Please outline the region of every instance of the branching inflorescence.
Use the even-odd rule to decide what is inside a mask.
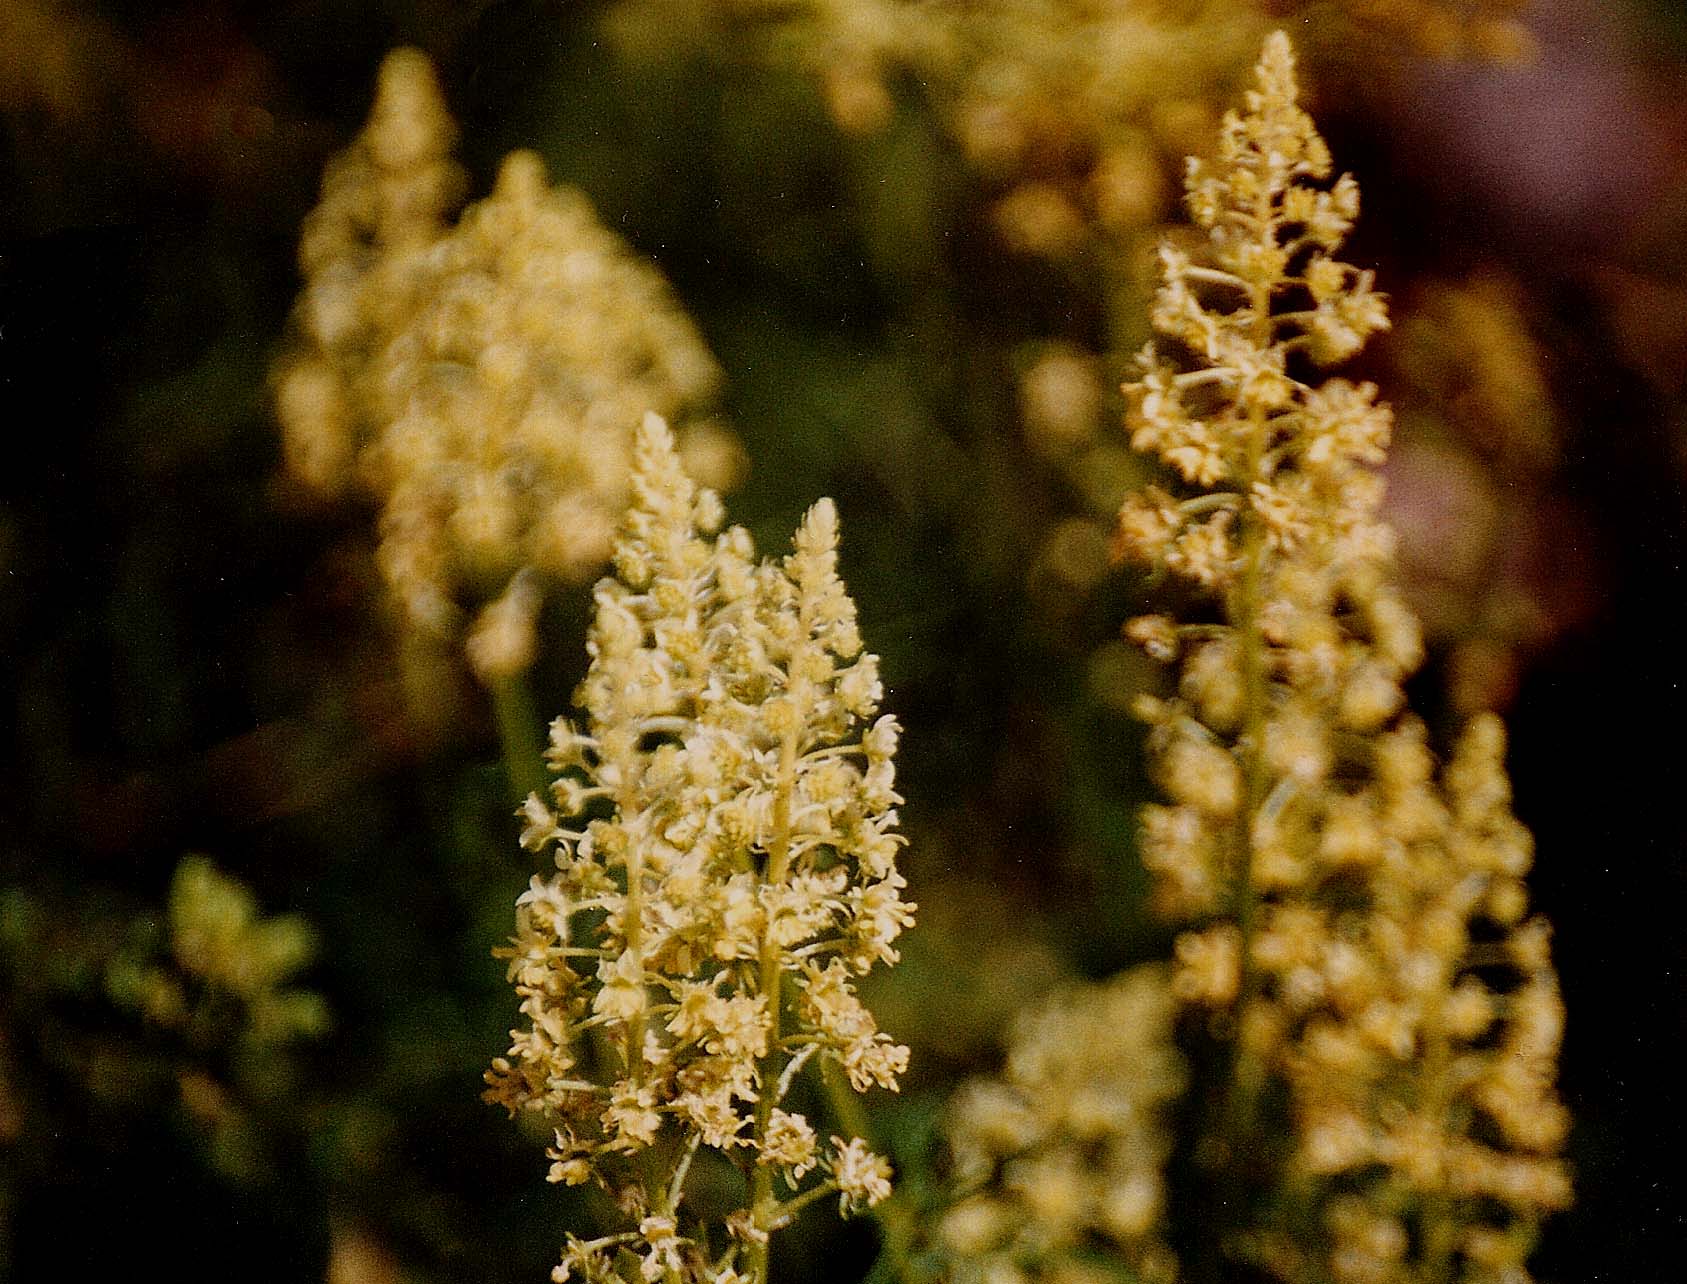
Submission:
[[[1189,1004],[1227,1014],[1236,1036],[1211,1154],[1231,1165],[1253,1151],[1270,1081],[1284,1086],[1297,1142],[1244,1247],[1289,1280],[1353,1283],[1520,1280],[1538,1217],[1569,1202],[1568,1178],[1558,1156],[1568,1123],[1552,1087],[1563,1015],[1542,920],[1526,916],[1530,836],[1510,813],[1501,724],[1487,715],[1469,725],[1448,767],[1437,774],[1422,725],[1405,710],[1401,683],[1422,659],[1418,625],[1389,581],[1390,533],[1377,517],[1391,418],[1370,384],[1310,380],[1312,369],[1346,359],[1389,322],[1371,277],[1334,258],[1358,211],[1358,187],[1348,175],[1330,184],[1331,157],[1297,100],[1291,46],[1281,33],[1269,38],[1245,112],[1227,116],[1216,161],[1189,164],[1188,207],[1209,240],[1200,260],[1166,246],[1153,323],[1169,344],[1143,353],[1143,378],[1127,387],[1133,445],[1162,459],[1181,484],[1136,495],[1121,512],[1120,551],[1217,597],[1217,618],[1183,624],[1161,614],[1132,620],[1127,633],[1161,660],[1182,659],[1177,696],[1143,703],[1165,804],[1145,808],[1142,847],[1163,911],[1195,925],[1177,941],[1176,993]]]
[[[896,865],[895,720],[876,714],[882,693],[876,657],[863,651],[853,604],[837,574],[837,515],[829,499],[811,508],[786,558],[758,563],[747,531],[725,529],[720,501],[686,478],[667,426],[652,414],[637,437],[633,507],[615,547],[615,575],[597,586],[590,669],[578,696],[587,724],[551,726],[552,797],[527,799],[524,845],[555,854],[557,871],[521,896],[509,967],[527,1020],[488,1075],[488,1100],[541,1115],[555,1127],[551,1181],[609,1187],[630,1215],[629,1229],[587,1242],[571,1237],[556,1278],[614,1279],[616,1255],[635,1255],[644,1279],[766,1280],[769,1236],[810,1202],[836,1192],[846,1212],[886,1198],[891,1170],[856,1137],[821,1138],[806,1117],[783,1107],[795,1079],[808,1062],[836,1062],[857,1091],[896,1086],[909,1054],[882,1034],[854,991],[855,978],[898,957],[894,941],[913,918]],[[749,1196],[720,1235],[684,1219],[684,1182],[699,1146],[723,1153],[747,1171]]]
[[[627,495],[633,431],[650,408],[684,423],[688,460],[717,484],[729,483],[742,458],[735,438],[700,415],[719,387],[719,369],[661,275],[604,225],[578,190],[549,186],[539,156],[518,150],[504,159],[493,192],[451,221],[466,182],[450,155],[455,131],[428,59],[408,48],[385,59],[369,123],[357,141],[327,167],[320,203],[305,223],[299,252],[306,283],[295,314],[298,341],[278,371],[277,399],[290,471],[314,488],[331,494],[361,488],[381,502],[379,564],[407,621],[428,635],[455,636],[465,611],[479,613],[467,646],[475,667],[489,682],[519,674],[531,663],[538,574],[582,584],[601,572]]]

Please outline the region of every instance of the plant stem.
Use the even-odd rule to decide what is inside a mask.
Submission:
[[[759,961],[760,991],[768,1006],[768,1051],[761,1065],[761,1089],[756,1104],[752,1150],[755,1165],[752,1181],[752,1220],[761,1237],[747,1244],[746,1260],[750,1284],[767,1284],[769,1255],[767,1238],[777,1207],[773,1189],[774,1169],[762,1161],[763,1146],[767,1137],[783,1055],[779,1046],[781,1006],[781,966],[780,953],[769,923],[764,925]],[[791,797],[795,784],[799,730],[794,729],[783,737],[772,809],[772,823],[763,886],[782,884],[787,878],[791,843]]]
[[[789,1220],[809,1205],[837,1191],[838,1187],[836,1180],[826,1180],[778,1206],[778,1219],[781,1225],[788,1224]]]
[[[525,679],[519,675],[497,679],[489,683],[507,777],[518,804],[536,792],[542,799],[547,795],[549,775],[535,731],[536,719]]]
[[[1248,1184],[1239,1168],[1257,1103],[1262,1074],[1244,1044],[1246,1018],[1260,985],[1252,954],[1260,901],[1254,879],[1254,823],[1268,791],[1263,748],[1269,689],[1266,646],[1261,629],[1267,547],[1265,524],[1248,500],[1263,475],[1271,428],[1263,406],[1250,407],[1238,488],[1242,498],[1239,512],[1241,571],[1229,614],[1239,642],[1243,708],[1236,749],[1241,761],[1241,794],[1231,835],[1230,906],[1239,934],[1238,982],[1230,1041],[1223,1055],[1222,1094],[1218,1102],[1217,1159],[1223,1166],[1218,1179],[1220,1208],[1233,1227],[1245,1221]],[[1271,346],[1271,287],[1256,284],[1248,289],[1252,339],[1262,352]],[[1257,213],[1260,238],[1274,237],[1269,192],[1265,193]],[[1213,1236],[1210,1266],[1215,1279],[1219,1278],[1225,1254],[1225,1233]]]
[[[1260,629],[1266,555],[1266,536],[1263,521],[1245,500],[1240,513],[1242,570],[1232,610],[1232,622],[1239,638],[1243,702],[1242,723],[1236,744],[1241,757],[1242,793],[1232,834],[1231,906],[1240,935],[1239,976],[1235,1012],[1239,1026],[1258,990],[1259,978],[1251,956],[1260,902],[1254,880],[1254,822],[1268,792],[1262,745],[1269,700],[1265,642]],[[1226,1093],[1225,1126],[1226,1142],[1234,1143],[1251,1110],[1253,1094],[1242,1089],[1256,1078],[1247,1065],[1247,1053],[1238,1043],[1231,1054]],[[1239,489],[1245,498],[1260,479],[1270,428],[1263,409],[1256,405],[1251,410]],[[1254,337],[1264,348],[1270,341],[1270,288],[1256,285],[1251,297]]]
[[[880,1261],[874,1265],[869,1276],[906,1282],[912,1279],[911,1260],[915,1230],[913,1214],[894,1193],[869,1210],[880,1227],[882,1238]],[[840,1078],[838,1067],[831,1062],[821,1061],[819,1075],[834,1120],[846,1134],[860,1138],[876,1153],[881,1153],[860,1100],[847,1083]],[[880,1264],[888,1264],[889,1271],[880,1271]]]
[[[627,888],[623,918],[626,955],[631,958],[642,988],[644,972],[642,952],[642,879],[643,847],[637,825],[628,824],[629,838],[625,861]],[[626,1035],[623,1051],[627,1071],[636,1089],[643,1084],[645,1065],[644,1049],[646,1025],[646,1008],[642,1004],[626,1023]]]

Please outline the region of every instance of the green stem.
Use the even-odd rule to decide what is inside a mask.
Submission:
[[[666,1194],[661,1207],[663,1214],[673,1217],[676,1213],[683,1193],[683,1186],[701,1142],[701,1134],[694,1132],[685,1145],[669,1177]]]
[[[1263,738],[1268,709],[1268,681],[1266,648],[1261,628],[1267,536],[1260,516],[1245,501],[1240,514],[1242,570],[1233,608],[1233,624],[1239,639],[1243,698],[1242,723],[1237,743],[1241,758],[1242,793],[1232,834],[1232,869],[1231,902],[1240,937],[1239,978],[1235,1012],[1239,1026],[1258,993],[1259,975],[1251,956],[1260,905],[1254,878],[1253,822],[1265,800],[1268,783],[1263,754]],[[1239,1041],[1232,1053],[1226,1093],[1226,1141],[1234,1144],[1251,1114],[1258,1077]],[[1269,424],[1262,408],[1251,409],[1239,490],[1246,497],[1262,476],[1262,465],[1268,444]],[[1270,291],[1261,285],[1253,289],[1254,338],[1269,347]]]
[[[761,1236],[747,1245],[746,1262],[750,1284],[768,1284],[769,1250],[767,1238],[778,1212],[773,1187],[774,1169],[761,1160],[784,1058],[780,1045],[781,989],[781,959],[769,924],[764,926],[759,963],[759,989],[768,1006],[768,1051],[761,1064],[761,1083],[754,1118],[753,1150],[755,1166],[752,1178],[751,1218]],[[771,832],[763,885],[781,885],[787,879],[791,844],[791,797],[795,784],[799,733],[794,729],[783,738],[773,803]]]
[[[777,1206],[776,1213],[776,1223],[782,1226],[788,1224],[795,1215],[811,1204],[826,1196],[837,1192],[839,1188],[835,1180],[828,1179]]]
[[[644,971],[642,951],[642,870],[643,846],[635,825],[628,824],[629,838],[625,862],[627,878],[627,890],[623,915],[626,954],[632,958],[642,987]],[[627,1071],[635,1087],[642,1087],[645,1068],[644,1048],[646,1027],[646,1008],[642,1006],[627,1022],[623,1052]]]
[[[837,1125],[846,1135],[860,1138],[876,1149],[867,1118],[859,1099],[850,1087],[843,1081],[835,1064],[822,1061],[819,1073],[829,1108]]]
[[[1238,489],[1243,499],[1239,513],[1241,570],[1231,608],[1231,622],[1239,639],[1243,710],[1236,746],[1242,777],[1240,797],[1231,836],[1231,877],[1228,895],[1239,937],[1239,970],[1233,1029],[1223,1059],[1222,1094],[1218,1101],[1216,1158],[1223,1165],[1218,1181],[1219,1209],[1232,1229],[1246,1224],[1249,1183],[1238,1165],[1247,1153],[1264,1072],[1244,1044],[1246,1018],[1259,991],[1260,977],[1251,957],[1261,902],[1254,879],[1254,822],[1269,790],[1262,747],[1270,693],[1266,646],[1261,630],[1267,551],[1266,533],[1262,519],[1248,501],[1255,483],[1263,478],[1271,428],[1264,409],[1256,405],[1249,410]],[[1263,352],[1271,346],[1271,289],[1267,284],[1250,286],[1251,339]],[[1222,1274],[1227,1234],[1214,1235],[1208,1265],[1214,1280]],[[1269,193],[1257,211],[1259,236],[1273,237]]]
[[[914,1214],[894,1192],[891,1197],[874,1206],[869,1210],[880,1228],[882,1239],[880,1259],[869,1273],[871,1278],[887,1278],[905,1283],[913,1279],[911,1263],[915,1233]],[[836,1064],[823,1060],[818,1073],[833,1117],[844,1133],[861,1139],[878,1154],[883,1150],[874,1137],[865,1111],[859,1098],[842,1078]]]
[[[549,778],[540,743],[535,734],[537,722],[525,680],[521,675],[494,679],[490,688],[507,777],[518,802],[523,802],[531,793],[547,798]]]

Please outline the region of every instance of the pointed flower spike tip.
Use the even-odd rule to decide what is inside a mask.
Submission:
[[[1285,32],[1279,29],[1269,35],[1264,44],[1260,60],[1256,68],[1262,92],[1271,100],[1293,103],[1298,99],[1299,92],[1295,74],[1295,57],[1291,43]]]
[[[661,416],[653,412],[647,412],[637,432],[635,444],[633,490],[636,509],[658,514],[666,512],[683,513],[688,522],[695,487],[682,465],[671,429]]]
[[[798,533],[796,543],[801,551],[812,554],[825,553],[836,549],[839,538],[839,523],[835,503],[830,497],[821,498],[810,508]]]
[[[416,48],[400,48],[389,53],[380,66],[368,137],[376,162],[388,170],[401,170],[447,156],[457,135],[430,59]]]

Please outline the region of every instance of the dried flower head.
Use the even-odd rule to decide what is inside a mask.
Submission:
[[[1171,1043],[1174,1004],[1164,968],[1144,965],[1107,981],[1062,992],[1015,1024],[1003,1076],[976,1080],[960,1089],[946,1131],[955,1166],[956,1201],[938,1227],[938,1240],[951,1262],[952,1278],[965,1284],[1013,1284],[1067,1279],[1098,1246],[1126,1261],[1134,1279],[1169,1282],[1176,1275],[1176,1260],[1158,1235],[1164,1196],[1163,1166],[1172,1146],[1166,1109],[1184,1088],[1184,1065]]]
[[[531,654],[535,589],[521,577],[532,569],[573,584],[595,577],[609,556],[615,525],[628,497],[632,433],[646,410],[687,419],[697,461],[713,463],[712,483],[730,484],[740,453],[726,430],[696,418],[718,387],[719,370],[661,276],[598,220],[583,194],[549,184],[538,156],[520,151],[505,158],[492,194],[449,222],[464,184],[450,155],[454,129],[426,57],[401,49],[384,62],[371,119],[358,141],[327,168],[321,203],[306,222],[299,251],[306,284],[295,313],[299,342],[278,373],[277,401],[290,470],[319,491],[363,488],[381,503],[379,565],[411,623],[437,635],[456,634],[464,609],[493,611],[475,626],[471,660],[488,681],[517,672]]]
[[[1292,1175],[1323,1212],[1317,1234],[1279,1232],[1273,1259],[1290,1280],[1402,1281],[1520,1278],[1534,1221],[1569,1200],[1560,1150],[1566,1119],[1551,1087],[1562,1013],[1540,921],[1525,918],[1530,837],[1510,813],[1500,722],[1488,716],[1471,723],[1450,765],[1438,777],[1422,726],[1405,711],[1401,685],[1423,654],[1417,623],[1389,580],[1390,533],[1376,516],[1391,418],[1370,384],[1315,379],[1314,368],[1347,358],[1388,320],[1370,277],[1334,257],[1358,210],[1358,187],[1347,175],[1332,181],[1329,153],[1297,103],[1292,52],[1281,33],[1268,39],[1246,111],[1226,118],[1218,158],[1189,165],[1188,206],[1209,239],[1201,259],[1167,247],[1154,323],[1171,344],[1142,354],[1143,378],[1127,387],[1133,445],[1160,458],[1177,482],[1132,498],[1120,520],[1120,550],[1212,592],[1222,620],[1187,626],[1153,615],[1127,630],[1160,658],[1183,657],[1177,697],[1151,704],[1151,746],[1167,801],[1144,810],[1143,850],[1165,911],[1196,924],[1178,940],[1174,990],[1188,1004],[1228,1011],[1237,1031],[1227,1145],[1239,1147],[1267,1074],[1285,1085],[1298,1140]]]
[[[490,1101],[543,1115],[555,1127],[552,1180],[630,1189],[655,1220],[571,1252],[564,1265],[591,1280],[607,1278],[597,1247],[622,1246],[642,1257],[649,1279],[724,1251],[719,1270],[743,1257],[750,1277],[765,1280],[768,1237],[810,1200],[835,1190],[848,1208],[872,1205],[888,1195],[888,1168],[857,1139],[820,1140],[811,1122],[781,1106],[795,1076],[811,1058],[837,1063],[856,1090],[897,1086],[908,1052],[882,1034],[855,991],[855,978],[898,957],[894,941],[913,918],[896,865],[895,719],[876,715],[882,694],[876,657],[863,651],[853,604],[837,574],[837,513],[829,499],[811,508],[786,558],[758,563],[747,531],[721,527],[720,501],[687,479],[667,426],[652,414],[638,434],[633,506],[615,548],[615,575],[597,585],[590,669],[578,695],[587,724],[553,723],[548,760],[557,774],[550,797],[527,799],[523,845],[554,854],[557,871],[521,896],[509,965],[526,1021],[488,1075]],[[706,1226],[679,1229],[684,1176],[699,1145],[727,1154],[750,1174],[750,1201],[729,1220],[733,1243],[709,1245]],[[671,1139],[676,1160],[657,1186],[633,1158]],[[600,1029],[614,1046],[611,1064],[594,1074],[583,1040]]]

